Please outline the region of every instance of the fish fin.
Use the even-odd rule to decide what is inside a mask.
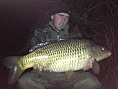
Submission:
[[[94,60],[93,64],[92,71],[94,74],[98,74],[100,71],[100,66],[98,62],[96,61],[98,60]]]
[[[70,70],[66,72],[66,76],[68,80],[72,75],[73,73],[73,70]]]
[[[2,63],[4,67],[5,65],[5,67],[10,69],[14,66],[15,66],[18,60],[21,56],[11,56],[3,58]]]
[[[22,74],[24,70],[20,67],[19,66],[15,66],[11,68],[9,74],[8,83],[11,85],[15,83],[21,75]]]

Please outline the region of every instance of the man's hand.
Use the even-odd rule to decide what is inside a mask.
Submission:
[[[33,69],[37,70],[36,69],[40,72],[45,71],[46,71],[46,67],[40,66],[37,64],[33,66]]]
[[[93,66],[93,60],[91,58],[87,63],[83,70],[85,71],[91,69]]]

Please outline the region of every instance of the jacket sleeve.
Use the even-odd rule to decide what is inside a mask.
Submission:
[[[46,39],[44,33],[41,31],[36,29],[35,31],[34,29],[34,32],[30,40],[29,45],[30,43],[30,48],[38,44],[46,41]]]

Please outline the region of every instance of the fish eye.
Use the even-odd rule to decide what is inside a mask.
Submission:
[[[105,49],[103,46],[102,48],[103,52]]]

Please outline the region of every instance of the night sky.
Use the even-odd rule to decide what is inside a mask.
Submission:
[[[40,12],[44,10],[48,5],[43,1],[45,0],[3,0],[3,1],[1,0],[0,3],[0,10],[1,8],[0,13],[1,13],[0,16],[0,20],[1,18],[0,23],[0,50],[7,52],[16,52],[22,49],[23,45],[24,45],[28,38],[28,33],[30,29],[31,31],[31,29],[35,23],[40,14]]]

